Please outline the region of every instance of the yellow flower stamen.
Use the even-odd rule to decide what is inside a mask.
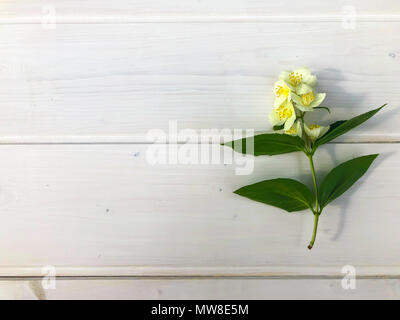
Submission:
[[[290,128],[290,129],[285,131],[286,134],[296,134],[296,131],[294,127]]]
[[[289,79],[292,85],[295,86],[296,86],[300,84],[302,80],[302,75],[298,73],[292,72],[289,75]]]
[[[282,105],[277,109],[276,110],[277,115],[280,121],[281,120],[282,120],[290,118],[293,114],[293,110],[292,110],[288,108],[284,108],[286,107]]]
[[[280,85],[278,85],[277,87],[276,85],[275,92],[276,96],[279,97],[282,95],[285,95],[283,96],[288,97],[290,89],[286,86],[284,87]]]
[[[320,128],[320,125],[317,125],[313,124],[310,126],[310,130],[316,129]]]
[[[311,92],[301,95],[301,98],[303,105],[308,106],[314,101],[315,97],[313,93],[314,92]]]

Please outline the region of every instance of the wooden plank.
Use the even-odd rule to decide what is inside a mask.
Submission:
[[[0,226],[0,276],[40,276],[43,265],[54,265],[58,275],[320,275],[340,275],[343,265],[355,265],[358,275],[400,275],[400,236],[398,226],[400,222],[398,189],[400,144],[366,144],[325,146],[317,153],[316,166],[320,179],[336,164],[360,155],[375,153],[381,154],[368,173],[348,192],[326,209],[321,218],[317,244],[312,251],[305,249],[311,237],[313,218],[309,212],[292,214],[236,196],[232,191],[246,184],[279,176],[295,178],[312,185],[306,157],[300,153],[273,157],[257,157],[253,175],[235,176],[236,165],[213,164],[205,165],[149,165],[146,145],[1,145],[0,150],[0,213],[3,222]],[[219,151],[219,146],[213,146],[213,152]]]
[[[213,24],[140,24],[98,25],[59,25],[53,30],[46,30],[34,25],[1,25],[0,30],[0,79],[2,83],[0,90],[0,141],[4,143],[37,142],[145,142],[148,130],[155,128],[168,130],[169,120],[177,120],[179,129],[188,128],[196,130],[211,128],[249,128],[259,131],[271,130],[267,119],[273,101],[272,86],[281,70],[304,65],[310,66],[320,77],[320,90],[327,92],[326,105],[332,107],[332,116],[321,110],[313,116],[322,117],[322,123],[329,123],[339,119],[345,119],[387,103],[389,108],[365,125],[343,137],[338,141],[399,141],[400,131],[398,124],[400,120],[398,83],[400,48],[400,23],[360,23],[355,30],[344,30],[339,23],[307,23],[303,24],[283,23],[217,23]]]
[[[56,280],[55,289],[44,289],[41,280],[21,281],[0,281],[0,299],[38,299],[42,300],[71,299],[119,299],[123,300],[134,299],[161,299],[165,300],[172,299],[299,299],[392,299],[400,299],[400,279],[356,279],[355,289],[343,289],[341,279],[248,279],[154,279],[134,280],[128,279],[114,280],[103,280]]]
[[[105,0],[91,0],[87,1],[61,0],[54,2],[43,0],[21,0],[17,1],[11,0],[3,0],[0,7],[0,21],[13,22],[25,22],[30,21],[39,22],[48,18],[51,14],[55,13],[57,21],[84,21],[88,22],[95,21],[128,21],[132,19],[148,18],[157,19],[170,18],[179,20],[187,17],[191,19],[213,17],[221,20],[230,15],[239,19],[260,16],[272,18],[277,16],[292,17],[301,16],[308,18],[324,15],[335,15],[342,19],[343,15],[355,13],[358,19],[364,15],[387,14],[391,15],[400,13],[400,6],[397,0],[386,0],[383,6],[380,1],[376,0],[366,2],[361,0],[354,0],[350,2],[340,1],[323,2],[315,0],[310,0],[303,2],[292,0],[285,0],[278,2],[274,2],[259,0],[205,0],[201,1],[191,0],[182,1],[178,0],[171,0],[167,2],[158,0],[119,0],[112,2]]]

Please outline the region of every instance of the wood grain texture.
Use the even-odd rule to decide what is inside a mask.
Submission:
[[[303,2],[292,0],[285,0],[277,2],[258,0],[204,0],[200,1],[192,0],[171,0],[166,2],[158,0],[119,0],[111,2],[106,0],[91,0],[87,1],[69,0],[59,0],[50,2],[46,0],[2,0],[0,7],[0,21],[15,22],[23,22],[30,21],[39,22],[49,14],[55,13],[58,20],[83,21],[101,21],[116,20],[123,21],[132,18],[148,17],[159,18],[171,17],[178,20],[189,16],[192,20],[196,16],[205,17],[216,16],[221,19],[228,16],[244,17],[265,16],[269,17],[284,16],[297,16],[310,17],[334,15],[341,16],[349,12],[349,8],[359,15],[400,14],[400,6],[397,0],[386,0],[383,6],[381,1],[375,0],[366,2],[361,0],[345,1],[344,0],[323,2],[315,0],[310,0]]]
[[[306,157],[301,154],[256,158],[254,174],[246,176],[235,176],[235,165],[150,165],[147,160],[148,145],[1,145],[0,150],[0,215],[4,222],[0,226],[0,275],[40,275],[42,265],[53,265],[57,267],[57,275],[290,275],[341,274],[342,265],[354,265],[360,275],[399,275],[400,255],[398,250],[400,239],[397,229],[400,222],[399,207],[399,182],[397,178],[400,173],[398,144],[359,144],[355,145],[330,145],[318,151],[316,162],[320,180],[334,165],[357,156],[377,152],[381,154],[368,173],[349,191],[329,206],[321,218],[317,244],[310,253],[306,248],[311,236],[313,217],[308,211],[293,214],[239,197],[231,192],[241,186],[280,175],[297,179],[311,185],[310,174]]]
[[[85,0],[1,0],[0,5],[0,199],[0,276],[15,277],[43,276],[42,266],[56,266],[57,276],[128,276],[179,276],[185,279],[170,279],[57,280],[57,290],[43,290],[40,280],[0,281],[0,299],[281,299],[400,299],[399,279],[363,279],[357,281],[357,290],[342,290],[340,283],[343,265],[354,265],[359,277],[400,277],[399,193],[400,189],[400,143],[400,124],[398,79],[400,72],[400,1],[319,1],[209,0]],[[295,178],[311,185],[308,163],[302,154],[256,158],[254,175],[235,176],[236,165],[224,163],[213,165],[149,165],[147,132],[152,129],[168,130],[170,121],[177,121],[178,129],[246,128],[262,131],[269,130],[268,115],[272,101],[272,86],[281,70],[309,65],[320,78],[319,89],[329,95],[325,105],[332,107],[332,116],[321,111],[309,117],[309,122],[322,116],[322,125],[351,117],[386,103],[387,107],[365,125],[336,140],[356,144],[332,144],[318,151],[316,162],[320,180],[335,165],[360,155],[381,153],[369,172],[347,193],[328,207],[321,218],[316,245],[310,253],[306,248],[311,236],[313,218],[309,212],[290,214],[234,195],[232,191],[246,184],[280,176]],[[212,150],[221,150],[218,145],[206,146]],[[255,279],[256,276],[287,279]],[[207,277],[203,279],[185,278],[191,276]]]
[[[338,141],[399,141],[399,104],[398,75],[400,71],[400,23],[359,23],[354,31],[343,29],[339,23],[305,23],[300,25],[291,23],[228,23],[224,24],[173,24],[59,25],[53,30],[45,30],[39,25],[1,25],[0,30],[0,80],[2,84],[0,91],[0,141],[4,143],[35,142],[145,142],[148,130],[153,128],[168,129],[169,120],[178,120],[178,128],[190,128],[196,130],[204,128],[250,128],[259,131],[269,130],[268,115],[273,100],[272,89],[280,70],[305,65],[310,66],[320,78],[320,90],[328,93],[325,104],[333,108],[331,117],[324,111],[317,111],[311,118],[322,118],[324,124],[351,117],[386,103],[388,107],[365,126],[360,127]]]
[[[55,289],[43,289],[41,280],[21,281],[0,281],[0,299],[54,300],[59,299],[151,299],[157,300],[182,299],[277,299],[337,299],[342,300],[347,299],[400,299],[400,279],[367,279],[357,280],[355,290],[346,290],[341,287],[341,279],[330,279],[294,280],[276,279],[272,280],[260,279],[190,279],[160,280],[156,279],[134,280],[125,279],[119,280],[57,280]]]

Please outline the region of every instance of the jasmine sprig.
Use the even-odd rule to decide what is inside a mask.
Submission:
[[[319,147],[346,133],[366,121],[378,112],[383,106],[350,119],[337,121],[329,126],[309,125],[305,123],[305,114],[324,107],[319,107],[325,98],[325,93],[317,93],[313,88],[317,81],[316,76],[311,74],[307,68],[300,68],[292,72],[286,71],[281,73],[279,81],[275,83],[274,93],[276,97],[270,117],[273,129],[278,133],[262,134],[249,138],[241,139],[225,143],[236,151],[246,154],[246,146],[254,141],[254,146],[250,149],[255,156],[266,155],[274,155],[302,151],[309,160],[314,192],[301,182],[292,179],[280,178],[263,181],[243,187],[233,192],[244,197],[283,209],[289,212],[294,212],[309,209],[314,216],[314,223],[312,235],[308,248],[312,249],[316,240],[319,218],[327,204],[336,199],[352,186],[368,169],[378,154],[373,154],[356,158],[343,163],[331,170],[320,185],[318,186],[313,156]]]

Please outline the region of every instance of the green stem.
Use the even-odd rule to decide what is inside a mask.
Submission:
[[[310,249],[311,250],[314,244],[316,237],[318,225],[318,222],[320,213],[314,213],[314,225],[312,238],[309,245],[308,244],[308,249]]]
[[[317,183],[315,170],[313,160],[313,155],[315,151],[312,150],[312,144],[309,138],[305,134],[305,138],[307,149],[306,154],[309,159],[312,174],[314,186],[315,194],[315,209],[311,208],[312,211],[314,215],[314,224],[312,238],[308,247],[311,250],[313,246],[316,239],[316,237],[318,226],[319,216],[323,210],[319,208],[319,202],[318,187]],[[303,127],[303,131],[304,129],[304,118],[305,112],[301,112],[300,119],[302,123]]]
[[[315,193],[316,202],[315,203],[315,212],[317,212],[318,214],[319,209],[318,190],[314,165],[312,155],[309,154],[308,156],[311,168],[314,185]]]
[[[312,238],[308,247],[311,250],[314,244],[316,237],[318,225],[319,216],[321,212],[319,210],[319,205],[318,188],[315,171],[312,154],[308,154],[308,156],[311,168],[314,185],[316,202],[315,200],[315,210],[313,210],[314,216],[314,225]]]

